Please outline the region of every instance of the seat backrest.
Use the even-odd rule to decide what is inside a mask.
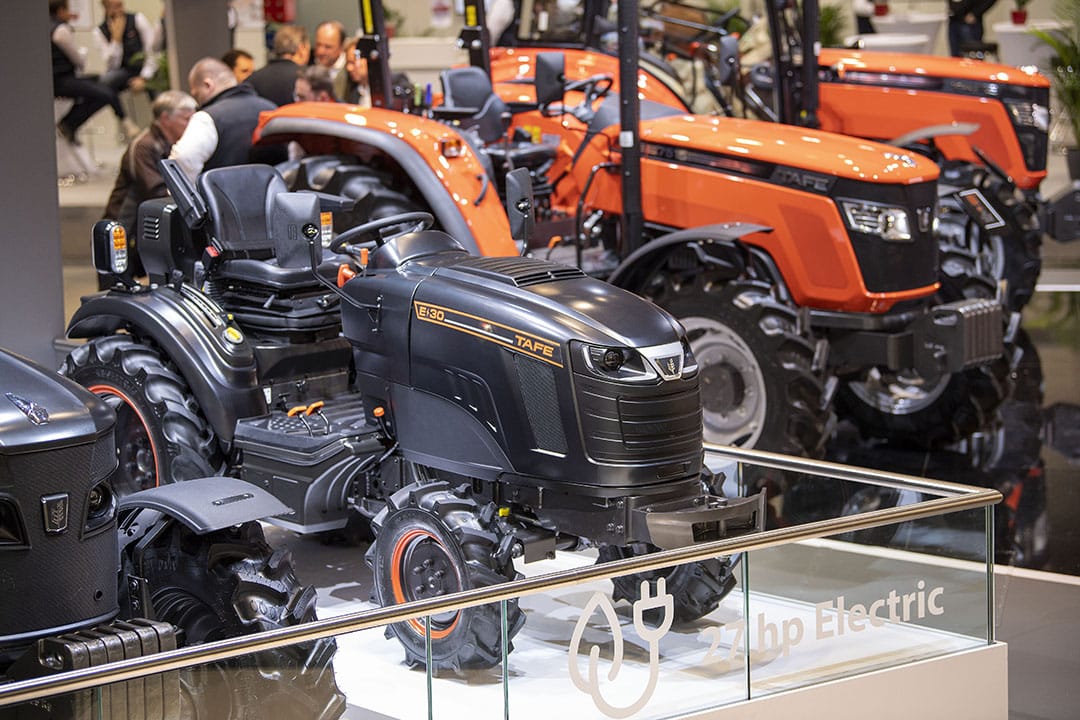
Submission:
[[[481,68],[470,66],[446,69],[440,73],[440,79],[443,91],[443,102],[447,107],[464,108],[474,108],[477,112],[494,93],[490,77]]]
[[[469,66],[444,70],[440,74],[444,97],[443,102],[446,108],[472,111],[472,118],[462,126],[475,128],[478,135],[484,143],[491,143],[501,139],[505,136],[511,121],[509,108],[494,91],[489,76],[480,68]]]
[[[198,178],[198,187],[208,206],[211,225],[210,231],[223,252],[258,257],[274,256],[274,239],[269,235],[274,197],[287,191],[286,183],[273,166],[257,164],[222,167],[206,171]]]

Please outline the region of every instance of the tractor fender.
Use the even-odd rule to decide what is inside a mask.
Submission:
[[[314,118],[277,116],[270,119],[259,131],[259,137],[264,142],[275,136],[319,135],[335,137],[353,144],[370,146],[393,158],[400,166],[417,189],[443,229],[462,244],[471,255],[483,255],[475,234],[473,224],[465,215],[426,159],[409,143],[381,129]],[[492,191],[489,195],[497,200],[497,194]],[[483,198],[477,198],[475,202],[479,204]]]
[[[767,255],[758,259],[755,248],[738,242],[743,236],[759,232],[772,232],[770,227],[747,223],[724,223],[683,229],[652,239],[625,258],[607,279],[611,284],[633,292],[640,292],[655,270],[674,250],[694,243],[701,244],[729,245],[732,250],[731,262],[733,269],[745,264],[749,259],[766,268],[777,284],[783,287],[783,282],[773,262]]]
[[[979,128],[979,124],[958,122],[956,123],[934,125],[915,129],[901,136],[888,141],[887,144],[899,147],[905,147],[911,144],[941,136],[958,135],[969,136],[975,133]]]
[[[292,512],[287,506],[269,492],[246,481],[228,477],[208,477],[166,484],[127,495],[118,501],[118,511],[122,513],[139,509],[149,509],[176,519],[197,534],[203,535],[247,522],[261,520]]]
[[[265,397],[258,386],[256,363],[252,346],[214,302],[191,287],[185,287],[179,292],[171,286],[162,286],[152,291],[135,293],[112,292],[87,298],[73,315],[67,330],[67,337],[88,339],[112,334],[121,329],[153,341],[176,368],[190,387],[203,413],[222,442],[231,445],[237,418],[266,414],[267,410]]]

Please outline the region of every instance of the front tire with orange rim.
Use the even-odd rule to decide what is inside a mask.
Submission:
[[[496,525],[472,498],[454,494],[446,482],[435,482],[402,489],[389,499],[387,506],[373,521],[376,538],[366,557],[373,569],[375,596],[381,607],[432,598],[513,580],[516,576],[510,560],[500,565],[495,556],[501,539]],[[433,671],[450,670],[455,672],[493,667],[502,661],[502,618],[498,603],[433,615],[429,617]],[[395,624],[387,631],[402,643],[408,666],[426,665],[425,619],[416,619]],[[525,620],[515,600],[506,602],[508,640],[519,630]]]
[[[65,360],[61,372],[106,401],[117,412],[116,435],[118,467],[113,479],[114,491],[123,496],[164,483],[215,475],[222,465],[216,436],[200,413],[188,385],[180,375],[168,367],[157,349],[128,335],[112,335],[93,339],[72,351]]]

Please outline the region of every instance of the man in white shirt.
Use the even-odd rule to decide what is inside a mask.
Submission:
[[[201,107],[191,118],[182,136],[173,144],[169,157],[177,161],[181,168],[193,183],[203,171],[219,167],[256,162],[276,163],[287,159],[285,147],[252,148],[252,134],[257,125],[260,112],[272,110],[276,107],[272,102],[259,96],[249,84],[237,84],[233,71],[218,58],[203,58],[196,63],[189,74],[190,93]]]

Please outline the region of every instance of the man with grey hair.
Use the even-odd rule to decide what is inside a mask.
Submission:
[[[263,67],[253,73],[245,82],[251,85],[259,95],[280,106],[293,102],[294,87],[298,71],[309,63],[311,47],[304,27],[295,25],[286,25],[276,31],[273,42],[273,58]]]
[[[252,150],[252,136],[261,112],[274,109],[273,103],[257,95],[252,87],[246,84],[238,85],[231,69],[218,58],[207,57],[196,62],[189,74],[190,92],[200,106],[191,118],[187,128],[173,146],[169,158],[176,160],[187,176],[194,182],[199,174],[208,169],[251,162],[275,163],[287,158],[283,147]]]
[[[183,91],[169,90],[160,94],[151,105],[153,120],[151,126],[139,132],[123,154],[115,183],[102,216],[106,219],[114,219],[123,222],[130,236],[135,233],[138,207],[143,200],[167,196],[167,189],[158,167],[158,161],[169,156],[172,146],[183,134],[197,107],[195,99]],[[136,255],[132,264],[141,275],[141,266]]]

